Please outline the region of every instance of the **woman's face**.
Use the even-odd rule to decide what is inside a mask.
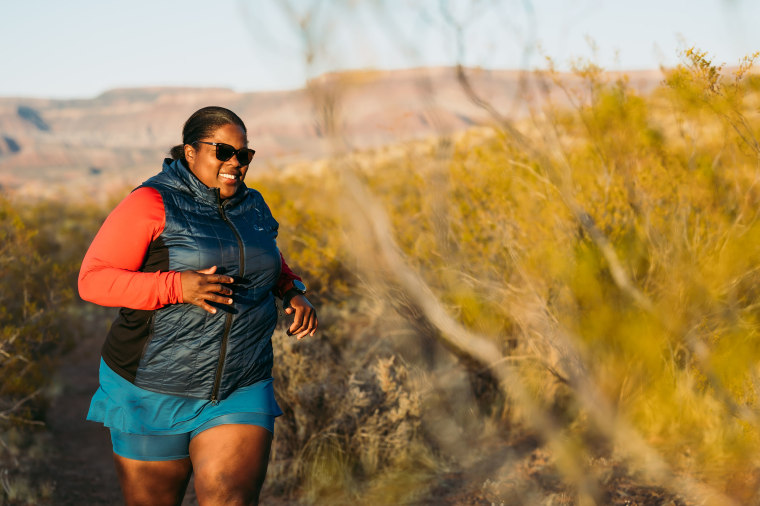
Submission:
[[[236,156],[232,156],[228,161],[219,161],[216,156],[216,146],[207,144],[196,143],[192,145],[184,145],[185,155],[190,171],[203,183],[210,188],[220,188],[220,194],[223,199],[231,197],[242,183],[246,174],[248,166],[241,166]],[[226,124],[215,130],[211,136],[200,140],[205,142],[222,143],[230,145],[237,149],[247,147],[247,140],[245,134],[240,126],[232,124]]]

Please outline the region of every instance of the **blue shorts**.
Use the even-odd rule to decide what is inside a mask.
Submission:
[[[220,416],[207,422],[192,432],[180,434],[148,435],[125,433],[112,428],[110,430],[114,453],[124,458],[146,461],[163,461],[183,459],[189,457],[189,449],[190,441],[198,434],[204,430],[224,424],[243,424],[260,426],[273,433],[275,417],[271,415],[256,413],[237,413]]]

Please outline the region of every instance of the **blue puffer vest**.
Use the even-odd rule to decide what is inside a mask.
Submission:
[[[149,323],[149,334],[133,381],[137,386],[158,392],[200,398],[223,399],[233,390],[271,376],[272,358],[271,337],[277,321],[277,311],[272,290],[280,274],[281,261],[276,242],[278,227],[260,193],[242,185],[232,198],[221,202],[218,189],[210,189],[198,180],[180,161],[166,159],[162,172],[142,184],[157,190],[163,199],[166,219],[165,227],[158,240],[168,251],[168,269],[178,271],[205,269],[217,265],[217,272],[235,277],[232,306],[216,305],[218,313],[212,314],[192,304],[173,304],[154,311]]]

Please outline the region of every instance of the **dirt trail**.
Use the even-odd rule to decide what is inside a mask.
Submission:
[[[111,506],[123,503],[112,459],[109,431],[99,424],[85,421],[91,396],[98,387],[98,369],[102,336],[84,339],[79,346],[65,357],[56,375],[56,379],[62,386],[62,392],[49,407],[47,423],[53,435],[54,449],[43,471],[47,480],[51,480],[56,484],[52,504],[64,506]],[[198,505],[190,482],[183,506]]]
[[[116,475],[111,458],[110,438],[107,429],[98,424],[85,421],[91,397],[98,385],[97,373],[99,361],[100,339],[83,340],[75,350],[65,356],[56,375],[56,381],[61,385],[62,391],[48,409],[47,423],[53,435],[54,450],[49,461],[51,465],[46,471],[55,484],[53,504],[69,506],[87,504],[96,506],[121,504],[122,500]]]

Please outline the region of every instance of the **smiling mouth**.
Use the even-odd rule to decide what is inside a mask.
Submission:
[[[229,181],[234,182],[238,180],[238,176],[233,174],[219,173],[219,177]]]

